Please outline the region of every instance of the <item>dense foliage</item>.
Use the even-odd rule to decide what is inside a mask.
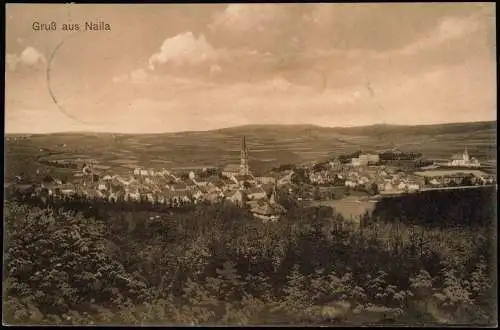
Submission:
[[[429,191],[382,199],[377,205],[374,214],[374,216],[390,220],[399,218],[402,222],[409,222],[418,223],[423,225],[446,226],[454,226],[458,225],[470,227],[493,227],[496,219],[496,201],[497,199],[495,187],[476,187],[478,188],[450,191]]]
[[[455,323],[492,324],[496,322],[495,240],[487,229],[426,229],[401,223],[375,222],[360,228],[345,223],[340,215],[323,208],[295,209],[281,222],[264,224],[252,218],[248,211],[226,204],[197,206],[182,212],[135,211],[115,210],[100,212],[97,217],[59,208],[43,208],[8,201],[5,208],[4,319],[11,324],[208,324],[395,323]]]

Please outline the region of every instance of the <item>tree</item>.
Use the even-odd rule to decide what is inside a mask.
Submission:
[[[129,298],[139,301],[148,295],[145,284],[137,280],[125,271],[122,265],[108,256],[104,239],[104,223],[92,219],[84,218],[81,214],[73,215],[72,212],[62,211],[56,212],[50,209],[29,209],[25,206],[9,203],[6,207],[6,247],[5,257],[6,271],[5,276],[10,284],[5,293],[9,297],[15,297],[25,304],[33,304],[43,315],[51,314],[60,315],[72,310],[88,311],[91,301],[110,304],[123,298]]]
[[[299,168],[301,169],[296,169],[292,175],[291,180],[293,184],[297,184],[310,183],[310,180],[308,175],[305,169]]]
[[[379,193],[379,189],[377,184],[376,183],[372,183],[371,187],[370,192],[372,195],[378,195]]]
[[[287,281],[285,286],[283,290],[285,295],[284,300],[284,307],[290,314],[290,316],[294,315],[296,317],[300,318],[304,316],[304,312],[307,307],[309,307],[310,301],[309,293],[307,289],[306,284],[307,278],[299,271],[299,266],[295,264],[287,277]]]
[[[312,195],[313,200],[320,200],[321,198],[321,194],[318,187],[314,187],[313,192],[313,197]]]
[[[474,177],[473,175],[469,175],[469,176],[464,177],[462,181],[462,185],[465,186],[471,186],[473,185],[473,181]]]

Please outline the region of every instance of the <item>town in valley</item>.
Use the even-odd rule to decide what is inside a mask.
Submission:
[[[249,165],[249,156],[248,139],[242,135],[240,145],[240,163],[220,166],[205,166],[178,170],[161,167],[134,167],[127,172],[115,173],[113,167],[102,169],[98,159],[63,157],[69,153],[64,143],[53,150],[40,148],[36,157],[37,162],[33,173],[18,173],[12,181],[6,183],[7,191],[16,196],[38,198],[46,204],[55,199],[92,199],[115,203],[135,203],[166,206],[173,209],[201,203],[216,203],[225,202],[250,210],[256,219],[264,221],[276,221],[286,214],[286,209],[279,203],[277,191],[283,192],[304,206],[323,205],[341,212],[346,219],[358,223],[363,215],[373,209],[374,203],[383,198],[436,190],[457,190],[496,185],[496,179],[491,167],[483,165],[465,145],[462,152],[451,155],[449,160],[435,161],[427,159],[421,154],[392,148],[386,150],[365,152],[361,150],[310,164],[282,164],[262,173],[256,174]],[[70,175],[59,176],[52,171],[59,168],[70,169]],[[7,143],[23,143],[23,137],[7,138]]]

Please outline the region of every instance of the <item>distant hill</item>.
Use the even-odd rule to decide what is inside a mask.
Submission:
[[[281,164],[293,163],[300,164],[330,159],[336,156],[359,150],[375,152],[395,147],[403,151],[421,152],[425,157],[436,159],[447,159],[455,153],[463,151],[466,145],[472,156],[476,157],[481,161],[496,161],[496,121],[482,122],[411,126],[389,125],[375,125],[360,127],[323,127],[312,125],[251,125],[206,131],[152,134],[81,133],[32,134],[30,138],[6,143],[7,165],[27,166],[26,157],[44,156],[40,149],[48,150],[61,149],[62,155],[93,158],[112,169],[129,169],[135,166],[148,166],[174,168],[183,167],[218,166],[238,162],[241,137],[246,136],[251,168],[265,170]],[[64,144],[64,148],[57,147]]]
[[[497,125],[495,121],[487,121],[483,122],[459,123],[434,124],[424,125],[403,125],[377,124],[365,126],[345,127],[325,127],[313,125],[246,125],[215,130],[221,132],[242,132],[246,131],[250,133],[255,132],[260,132],[272,130],[278,130],[284,132],[296,132],[296,133],[313,131],[317,132],[348,135],[361,135],[398,134],[450,134],[448,133],[457,134],[477,131],[480,130],[496,130]]]

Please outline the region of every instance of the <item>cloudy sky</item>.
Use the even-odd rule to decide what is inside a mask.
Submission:
[[[356,126],[380,123],[395,124],[417,124],[496,120],[495,8],[493,4],[292,4],[92,5],[40,5],[8,4],[6,12],[6,131],[29,133],[64,131],[163,132],[212,129],[249,124],[314,124],[324,126]],[[62,23],[85,23],[99,20],[111,25],[111,31],[81,31],[73,33],[61,29]],[[33,22],[46,23],[57,22],[57,31],[33,31]]]

